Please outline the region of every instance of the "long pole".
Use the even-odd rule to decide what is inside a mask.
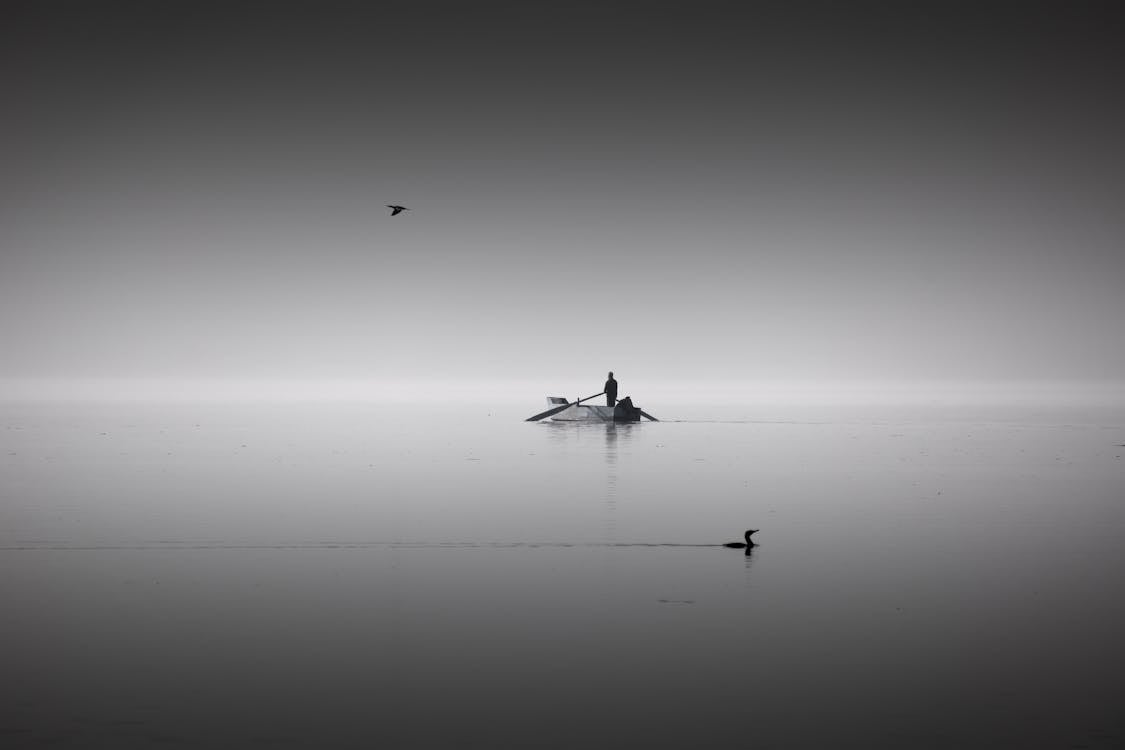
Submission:
[[[585,401],[604,395],[604,391],[578,400],[577,401],[553,408],[531,417],[524,421],[534,422],[560,412],[572,406],[575,406]]]

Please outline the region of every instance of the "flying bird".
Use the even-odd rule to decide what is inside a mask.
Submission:
[[[397,205],[393,205],[387,204],[387,207],[392,209],[391,217],[398,214],[403,211],[412,210],[403,206]]]

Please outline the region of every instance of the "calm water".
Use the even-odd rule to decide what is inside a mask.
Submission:
[[[694,420],[608,426],[522,423],[539,403],[504,408],[318,404],[238,405],[0,405],[0,740],[6,747],[79,746],[515,747],[689,747],[722,741],[757,747],[1123,747],[1121,708],[1125,634],[1125,415],[1114,409],[773,408],[770,412],[644,405],[659,416]],[[744,528],[761,528],[752,556],[710,545],[739,539]]]

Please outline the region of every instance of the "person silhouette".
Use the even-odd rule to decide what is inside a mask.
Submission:
[[[617,401],[616,395],[617,397],[618,386],[617,382],[614,378],[612,370],[608,374],[608,378],[604,386],[604,390],[606,397],[607,406],[612,407],[616,405]]]

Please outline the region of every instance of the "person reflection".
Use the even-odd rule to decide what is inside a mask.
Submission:
[[[617,540],[617,496],[618,474],[617,467],[618,447],[617,443],[618,435],[616,423],[610,422],[604,426],[604,440],[603,456],[605,463],[604,527],[604,538],[614,544]]]
[[[605,425],[605,437],[604,456],[607,466],[612,467],[616,466],[617,454],[617,443],[618,435],[616,423],[610,422]]]

